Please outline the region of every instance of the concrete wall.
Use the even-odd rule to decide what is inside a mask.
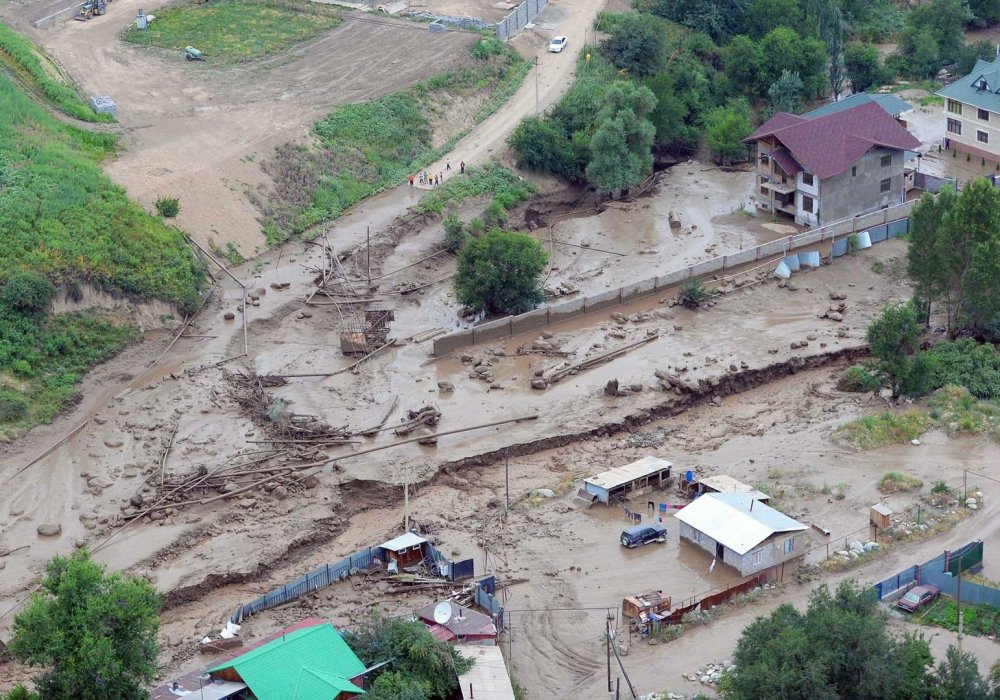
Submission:
[[[823,180],[820,185],[819,214],[820,223],[836,221],[850,217],[860,212],[869,212],[903,202],[904,196],[903,169],[903,151],[879,148],[869,151],[853,166],[840,174]],[[891,179],[891,190],[883,194],[880,189],[882,179]],[[887,155],[891,157],[891,164],[883,167],[880,160]]]
[[[961,135],[946,130],[944,135],[948,142],[948,147],[964,153],[968,153],[976,157],[985,158],[989,161],[1000,161],[1000,112],[987,110],[988,120],[983,120],[979,118],[977,106],[966,103],[960,103],[961,114],[953,110],[952,101],[947,99],[943,117],[946,126],[948,118],[957,120],[961,125]],[[988,143],[978,142],[977,131],[986,133]]]
[[[752,574],[793,559],[803,556],[806,549],[806,530],[794,533],[781,533],[774,535],[742,556],[736,566],[744,576]],[[795,543],[792,552],[785,554],[785,542],[790,539]]]

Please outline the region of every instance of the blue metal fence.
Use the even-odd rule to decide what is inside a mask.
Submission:
[[[875,589],[880,600],[884,597],[912,582],[935,585],[943,594],[954,597],[958,594],[958,578],[945,570],[945,554],[942,554],[922,564],[911,567],[876,584]],[[1000,589],[982,585],[963,578],[961,594],[964,603],[991,605],[1000,609]],[[981,546],[979,542],[972,542],[951,553],[951,558],[958,556],[968,548]],[[967,573],[973,573],[978,566]]]

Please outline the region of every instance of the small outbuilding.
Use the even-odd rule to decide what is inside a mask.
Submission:
[[[429,629],[434,636],[442,640],[464,644],[495,644],[498,632],[491,616],[447,601],[443,603],[430,603],[416,611],[416,615]]]
[[[754,488],[727,475],[718,475],[703,478],[696,481],[695,486],[696,495],[700,496],[707,493],[747,493],[757,500],[765,503],[769,501],[770,496]]]
[[[420,564],[425,559],[427,540],[410,531],[393,539],[383,543],[376,548],[375,556],[385,562],[388,568],[394,568],[399,569]]]
[[[893,512],[886,504],[880,502],[872,506],[870,512],[870,525],[880,529],[884,530],[890,527],[890,517]]]
[[[680,521],[679,536],[708,552],[717,560],[738,570],[742,576],[748,576],[803,556],[805,552],[807,526],[757,500],[747,493],[707,493],[677,512],[674,516]]]
[[[614,501],[621,501],[631,494],[641,493],[649,489],[665,486],[670,478],[673,464],[666,460],[653,456],[647,456],[637,461],[620,467],[616,467],[584,479],[585,491],[595,497],[597,501],[607,504]]]

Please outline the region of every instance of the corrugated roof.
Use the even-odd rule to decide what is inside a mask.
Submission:
[[[344,678],[313,668],[303,668],[298,677],[291,700],[334,700],[341,692],[364,693],[365,691]]]
[[[248,686],[258,700],[289,700],[289,689],[294,688],[304,669],[312,669],[347,680],[364,673],[365,667],[336,630],[329,623],[296,630],[210,669],[209,674],[232,667]]]
[[[914,151],[921,143],[898,121],[886,113],[878,104],[870,102],[813,119],[806,119],[783,113],[778,113],[755,131],[746,141],[753,141],[766,136],[772,136],[784,146],[805,171],[824,179],[843,173],[872,148],[877,147]]]
[[[411,532],[407,532],[380,545],[378,547],[391,551],[398,551],[427,542],[427,540]]]
[[[475,662],[468,672],[459,676],[459,684],[464,700],[515,700],[513,688],[504,661],[500,647],[494,646],[479,646],[457,645],[456,648],[463,657],[470,658]]]
[[[882,515],[890,515],[894,512],[888,506],[882,503],[878,503],[872,507],[872,511],[873,510]]]
[[[497,632],[495,625],[491,617],[475,610],[449,602],[451,609],[451,615],[448,621],[440,625],[459,637],[464,637],[472,635],[481,636],[496,636]],[[419,618],[429,624],[435,624],[434,613],[438,603],[432,602],[417,610],[416,614]]]
[[[980,59],[975,65],[972,72],[938,91],[936,94],[978,107],[996,113],[1000,113],[1000,56],[991,62]],[[980,81],[985,81],[986,87],[980,88]]]
[[[754,488],[727,475],[717,475],[700,479],[697,482],[715,491],[722,493],[726,493],[741,492],[750,494],[755,498],[764,502],[768,501],[770,497],[766,494]]]
[[[807,526],[762,503],[746,493],[709,493],[701,496],[674,514],[677,519],[741,555],[749,551],[774,534],[778,533],[808,530]]]
[[[662,470],[671,468],[673,464],[666,460],[653,456],[647,456],[635,462],[619,467],[615,467],[586,479],[585,482],[609,490],[647,476],[655,474]]]
[[[903,112],[913,109],[913,106],[892,94],[857,93],[800,115],[808,119],[824,116],[852,108],[860,104],[875,103],[891,116],[896,117]]]

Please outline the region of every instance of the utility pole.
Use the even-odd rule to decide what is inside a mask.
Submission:
[[[505,449],[505,514],[509,512],[509,457]]]
[[[539,102],[539,90],[538,67],[538,58],[536,55],[534,59],[535,69],[535,85],[536,107],[536,116],[540,115]]]
[[[961,587],[962,563],[962,554],[960,553],[958,565],[957,586],[957,593],[956,597],[957,607],[958,631],[957,636],[957,647],[960,655],[963,650],[963,613],[961,607]]]
[[[611,650],[611,631],[610,620],[606,620],[606,642],[607,664],[607,687],[609,694],[614,692],[611,679],[611,666],[610,662]]]
[[[368,281],[368,289],[370,293],[371,287],[371,268],[370,245],[370,225],[368,225],[366,233],[367,243],[367,255]]]
[[[408,489],[410,474],[410,467],[406,466],[404,469],[404,531],[409,533],[409,493]]]

